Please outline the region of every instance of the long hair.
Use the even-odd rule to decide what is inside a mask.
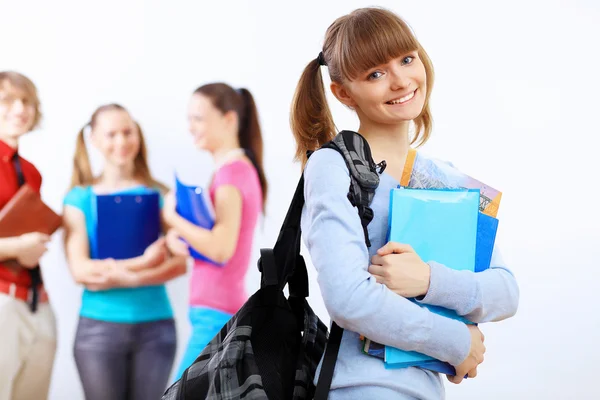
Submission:
[[[338,83],[355,80],[360,73],[416,50],[425,68],[427,82],[425,103],[421,114],[414,120],[415,132],[410,144],[422,145],[428,140],[432,129],[432,120],[429,103],[434,77],[433,66],[427,54],[415,37],[408,25],[399,17],[390,11],[380,8],[361,8],[337,19],[327,30],[322,52],[331,80]],[[336,133],[332,115],[326,100],[319,59],[309,61],[302,74],[296,89],[292,103],[290,122],[291,128],[297,143],[296,158],[306,163],[306,152],[315,150],[325,143],[333,139]]]
[[[34,83],[29,78],[22,74],[14,71],[0,71],[0,86],[7,82],[11,85],[25,92],[27,99],[26,99],[35,109],[35,114],[33,123],[30,129],[32,130],[39,126],[42,116],[40,102],[37,89]]]
[[[108,104],[98,107],[93,113],[89,123],[82,127],[77,136],[76,146],[73,161],[73,171],[71,181],[71,188],[78,186],[84,186],[93,184],[97,179],[93,174],[85,141],[85,129],[88,125],[93,130],[102,114],[108,111],[121,111],[128,112],[124,107],[118,104]],[[147,150],[143,133],[139,124],[135,122],[136,127],[138,131],[140,143],[140,148],[134,160],[134,176],[147,186],[157,188],[162,192],[169,191],[166,186],[152,177],[147,160]]]
[[[263,214],[267,198],[268,185],[264,171],[263,164],[263,146],[262,135],[256,105],[253,96],[247,89],[243,88],[237,90],[224,83],[212,83],[201,86],[194,91],[194,94],[200,94],[210,99],[214,107],[222,113],[233,111],[237,113],[239,122],[238,139],[241,147],[245,149],[257,172],[262,190],[263,202]]]

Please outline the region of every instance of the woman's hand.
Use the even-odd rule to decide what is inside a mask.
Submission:
[[[116,260],[109,258],[108,259],[98,260],[94,260],[88,264],[90,269],[85,278],[85,284],[86,289],[93,291],[105,290],[114,287],[114,285],[110,279],[111,272],[118,268]]]
[[[178,256],[182,256],[189,257],[189,249],[186,243],[181,240],[178,233],[175,229],[171,229],[167,232],[166,239],[166,243],[167,247],[171,254]]]
[[[173,191],[169,191],[164,197],[163,205],[162,210],[162,215],[165,222],[170,225],[173,225],[173,221],[175,220],[177,215],[176,208],[176,201],[175,194]]]
[[[135,287],[139,286],[139,280],[136,273],[120,266],[118,264],[115,260],[111,259],[104,259],[106,260],[98,261],[96,265],[100,267],[97,273],[88,278],[88,283],[85,285],[88,290],[95,291],[105,290],[117,287]]]
[[[164,262],[168,256],[167,249],[166,240],[163,236],[149,246],[145,250],[143,255],[144,259],[144,263],[151,266],[156,266]]]
[[[484,343],[484,336],[477,326],[473,325],[467,325],[468,328],[471,335],[471,347],[467,357],[460,365],[455,366],[456,374],[455,376],[447,376],[447,379],[451,382],[457,384],[461,383],[465,376],[473,378],[477,375],[477,368],[484,360],[484,354],[486,350]]]
[[[429,265],[423,261],[409,245],[393,242],[389,242],[378,250],[376,255],[373,256],[368,270],[378,283],[383,284],[396,293],[407,298],[422,296],[426,294],[429,288],[431,270]]]

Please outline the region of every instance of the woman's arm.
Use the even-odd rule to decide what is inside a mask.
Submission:
[[[305,242],[318,273],[318,280],[326,307],[332,319],[342,327],[362,334],[379,343],[410,351],[417,351],[457,366],[466,360],[472,349],[471,341],[473,336],[465,324],[456,320],[446,318],[433,313],[396,294],[372,278],[368,271],[369,257],[357,211],[346,198],[350,182],[349,173],[341,156],[333,150],[325,149],[312,154],[305,171],[305,205],[302,224]]]
[[[466,270],[458,271],[434,262],[424,263],[409,245],[390,242],[378,250],[378,254],[371,259],[372,265],[368,268],[376,280],[401,296],[409,298],[416,297],[420,303],[438,306],[453,310],[475,323],[503,320],[514,315],[518,309],[519,291],[515,278],[505,266],[497,249],[494,248],[490,269],[476,273]]]
[[[82,211],[75,207],[66,205],[63,211],[63,219],[65,247],[65,252],[71,274],[76,283],[84,285],[93,285],[106,284],[108,280],[107,276],[109,271],[116,267],[114,260],[91,260],[89,256],[89,247],[88,236],[85,221],[85,217]]]
[[[65,229],[65,248],[72,275],[76,282],[85,285],[91,290],[103,290],[115,287],[134,287],[159,284],[186,273],[186,262],[185,257],[177,256],[168,259],[164,256],[156,256],[163,252],[166,247],[164,239],[159,239],[147,249],[143,256],[125,260],[92,260],[89,256],[89,246],[84,214],[78,209],[70,206],[66,206],[63,214]]]
[[[429,289],[424,297],[420,302],[452,309],[472,322],[481,323],[492,321],[499,321],[514,316],[517,311],[519,300],[519,290],[516,280],[513,275],[505,265],[498,250],[494,247],[490,269],[475,273],[471,271],[458,271],[434,262],[429,262],[431,269],[431,275]]]
[[[218,263],[226,263],[234,254],[238,241],[242,215],[242,196],[238,188],[229,184],[218,186],[215,193],[215,211],[216,217],[215,224],[211,230],[199,227],[188,221],[175,212],[175,198],[172,192],[166,196],[163,211],[165,221],[177,231],[179,235],[187,241],[195,250]]]
[[[135,273],[134,282],[134,286],[141,286],[158,285],[185,274],[187,269],[187,258],[183,256],[172,256],[159,265],[153,268],[141,270]]]
[[[106,281],[95,284],[89,284],[85,286],[90,290],[97,291],[118,287],[138,287],[155,285],[159,285],[186,273],[187,258],[182,256],[175,256],[168,259],[156,267],[135,271],[135,272],[121,268],[115,268],[106,273]]]
[[[145,250],[143,255],[134,258],[116,261],[116,263],[120,268],[135,272],[154,268],[166,261],[168,254],[166,246],[165,238],[161,237],[149,246]]]

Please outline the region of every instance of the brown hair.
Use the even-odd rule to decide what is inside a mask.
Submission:
[[[85,128],[89,126],[93,129],[97,122],[101,114],[107,111],[121,111],[128,112],[125,108],[118,104],[108,104],[99,107],[92,115],[90,122],[83,127],[79,132],[77,138],[75,153],[73,161],[73,172],[71,180],[71,188],[78,186],[91,185],[97,180],[93,175],[84,137]],[[140,148],[134,160],[134,174],[136,178],[142,181],[145,185],[159,189],[162,193],[169,190],[166,186],[152,177],[147,161],[147,151],[143,133],[139,124],[135,122],[139,134],[140,142]]]
[[[258,113],[254,99],[252,95],[247,89],[243,88],[237,90],[224,83],[213,83],[201,86],[194,91],[194,94],[200,94],[210,99],[214,107],[222,113],[233,111],[237,113],[239,122],[238,139],[241,147],[246,150],[257,172],[260,182],[263,198],[263,212],[264,212],[267,196],[268,186],[263,167],[263,144],[261,130],[258,117]]]
[[[415,133],[411,141],[419,146],[425,143],[431,134],[432,120],[429,103],[434,78],[433,67],[430,59],[406,23],[399,17],[390,11],[380,8],[361,8],[337,19],[327,30],[322,52],[324,60],[328,67],[330,77],[333,82],[341,83],[355,79],[361,73],[412,51],[416,51],[425,68],[427,83],[425,103],[421,114],[413,121],[415,125]],[[306,162],[306,152],[318,149],[323,144],[333,139],[336,133],[336,128],[326,99],[319,58],[311,61],[305,68],[296,89],[292,103],[290,124],[297,143],[296,159]]]
[[[28,100],[35,108],[35,114],[33,123],[30,129],[32,130],[39,126],[42,116],[41,109],[37,89],[33,82],[26,76],[17,72],[11,71],[2,71],[0,74],[0,85],[4,84],[4,82],[9,82],[13,86],[25,92]]]

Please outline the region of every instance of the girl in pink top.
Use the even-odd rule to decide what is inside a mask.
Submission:
[[[215,160],[216,168],[209,190],[215,210],[215,226],[210,230],[204,229],[189,222],[176,213],[173,192],[166,196],[163,211],[166,222],[174,228],[167,234],[167,243],[171,251],[177,254],[188,254],[187,246],[178,238],[183,238],[195,250],[222,266],[194,259],[190,290],[190,317],[192,332],[189,344],[179,369],[178,377],[191,364],[206,345],[248,298],[245,288],[245,277],[249,264],[255,227],[266,200],[267,184],[262,165],[262,140],[256,107],[251,93],[245,89],[234,89],[225,83],[215,83],[202,86],[194,91],[189,104],[189,128],[198,149],[209,151]]]

